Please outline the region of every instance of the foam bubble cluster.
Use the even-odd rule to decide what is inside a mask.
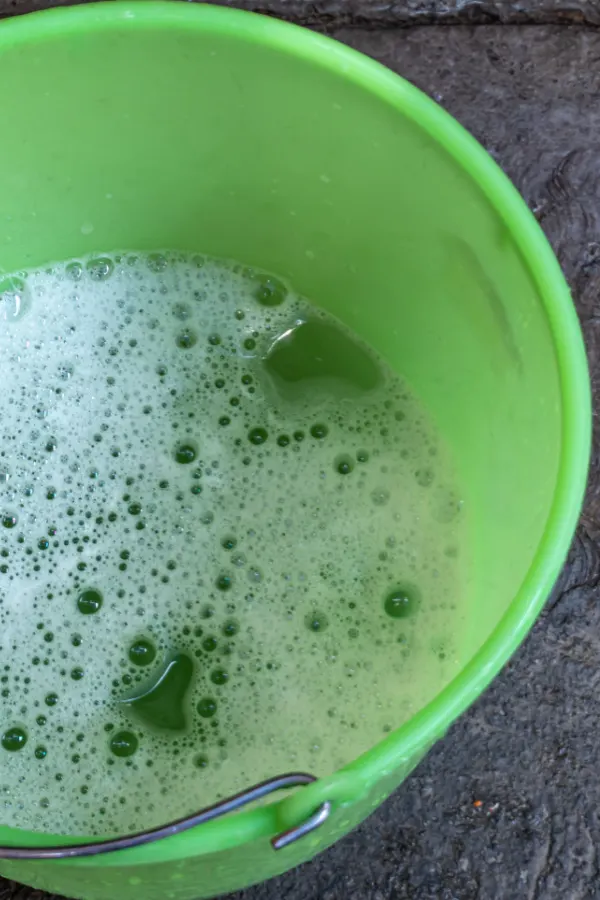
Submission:
[[[459,565],[463,518],[446,452],[418,403],[400,378],[344,327],[272,276],[230,263],[172,253],[103,255],[12,276],[0,285],[0,356],[2,367],[0,477],[0,816],[5,824],[60,833],[99,834],[128,832],[181,816],[261,779],[292,769],[326,775],[366,750],[427,702],[457,669],[454,637],[461,629]]]

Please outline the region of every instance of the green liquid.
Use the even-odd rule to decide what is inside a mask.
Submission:
[[[265,366],[279,395],[286,400],[303,400],[316,392],[326,392],[339,399],[352,398],[376,389],[382,382],[381,371],[370,354],[348,335],[331,323],[316,319],[302,322],[286,332],[273,343],[266,357]]]
[[[186,708],[186,695],[190,687],[194,671],[193,661],[186,655],[179,652],[163,669],[140,693],[121,701],[128,711],[146,727],[176,731],[186,730],[187,721]]]

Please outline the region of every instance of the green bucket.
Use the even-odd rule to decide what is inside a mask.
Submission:
[[[590,438],[590,396],[584,351],[577,319],[561,271],[538,225],[513,187],[483,149],[432,101],[390,71],[330,39],[263,17],[220,8],[175,3],[119,2],[43,12],[0,25],[0,113],[3,163],[0,169],[0,266],[8,272],[96,251],[171,247],[235,259],[287,277],[297,289],[353,327],[411,382],[453,450],[470,512],[471,534],[464,669],[429,705],[367,753],[333,775],[276,796],[275,802],[230,814],[140,846],[74,859],[1,859],[1,874],[53,892],[94,900],[207,897],[271,877],[316,855],[367,816],[406,776],[455,718],[479,695],[526,635],[550,590],[566,554],[583,498]],[[69,843],[64,837],[0,827],[1,856],[11,855],[8,847],[40,848]],[[319,827],[278,851],[270,843],[274,836],[303,824],[324,808],[329,814]]]

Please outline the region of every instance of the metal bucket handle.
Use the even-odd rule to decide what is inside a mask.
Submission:
[[[266,780],[198,812],[153,829],[121,837],[86,843],[44,847],[0,846],[0,859],[21,860],[47,860],[90,857],[140,846],[179,834],[201,824],[218,818],[263,798],[278,790],[307,785],[315,782],[317,778],[311,774],[298,772],[285,774]],[[274,850],[280,850],[316,829],[326,821],[331,812],[331,801],[324,801],[310,817],[300,824],[272,838],[271,843]]]

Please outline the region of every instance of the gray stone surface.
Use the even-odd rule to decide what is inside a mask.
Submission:
[[[453,728],[402,787],[362,827],[314,861],[267,884],[231,896],[230,900],[522,900],[600,900],[600,782],[599,778],[600,670],[600,463],[597,418],[590,490],[570,559],[552,599],[524,645],[486,694]],[[575,294],[588,345],[596,405],[599,410],[600,349],[600,35],[587,28],[478,26],[374,31],[334,28],[330,33],[383,61],[434,96],[479,138],[518,185],[554,245]],[[0,900],[49,900],[46,895],[0,881]]]
[[[212,0],[216,3],[255,11],[287,19],[300,24],[321,27],[329,25],[351,25],[363,27],[387,27],[441,23],[447,24],[466,23],[579,23],[600,24],[600,0],[257,0]],[[0,0],[0,17],[29,12],[52,6],[72,5],[73,0]]]

